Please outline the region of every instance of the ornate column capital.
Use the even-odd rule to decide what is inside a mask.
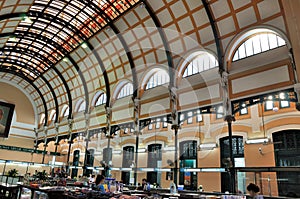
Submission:
[[[235,121],[236,121],[235,117],[231,115],[227,115],[224,117],[224,121],[228,121],[226,122],[231,123]]]
[[[46,136],[48,132],[48,126],[43,126],[43,131]]]
[[[58,133],[59,129],[59,123],[57,122],[55,123],[54,124],[54,125],[56,133]]]

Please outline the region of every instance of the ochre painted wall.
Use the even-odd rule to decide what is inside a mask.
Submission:
[[[21,147],[26,148],[33,148],[34,144],[34,140],[30,139],[27,139],[9,136],[8,138],[0,139],[0,145],[13,146]]]
[[[204,190],[209,192],[210,191],[220,191],[221,189],[221,174],[219,173],[215,173],[202,172],[198,173],[198,184],[197,188],[200,184],[202,185]],[[216,148],[212,150],[207,150],[199,151],[198,154],[198,166],[199,168],[203,168],[207,167],[216,168],[220,166],[220,148]]]
[[[273,145],[274,144],[245,144],[244,147],[244,154],[246,167],[271,167],[275,166],[274,150]],[[261,154],[260,152],[259,148],[260,150],[261,148]]]
[[[17,115],[16,121],[18,122],[30,124],[35,124],[35,116],[33,108],[31,103],[25,94],[17,88],[8,84],[1,82],[0,81],[0,86],[1,90],[5,90],[5,92],[0,92],[0,99],[4,100],[9,103],[15,104],[15,111]]]

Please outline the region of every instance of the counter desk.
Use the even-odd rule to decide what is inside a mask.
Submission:
[[[64,199],[63,192],[64,194],[65,190],[64,188],[56,187],[47,187],[35,188],[30,186],[24,185],[20,185],[19,197],[17,198],[22,199],[36,199],[43,198],[43,195],[45,198],[52,199]]]
[[[16,199],[18,198],[19,186],[20,185],[12,185],[5,183],[0,183],[0,198],[3,199]]]

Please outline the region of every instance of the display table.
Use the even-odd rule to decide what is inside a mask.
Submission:
[[[0,183],[0,198],[7,199],[5,198],[10,199],[17,199],[18,197],[19,185],[11,185],[4,183]]]
[[[64,194],[65,190],[64,188],[56,187],[47,187],[35,188],[30,186],[24,185],[20,185],[20,190],[19,199],[37,199],[42,198],[43,195],[45,198],[54,199],[64,199],[63,192]],[[27,191],[24,190],[29,190],[29,192]],[[25,192],[27,193],[24,193]]]

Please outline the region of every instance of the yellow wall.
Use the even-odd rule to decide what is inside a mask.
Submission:
[[[33,108],[31,103],[25,94],[15,87],[5,83],[1,82],[0,81],[0,86],[1,90],[5,90],[5,92],[0,92],[0,99],[2,99],[9,103],[15,104],[15,110],[18,115],[17,116],[16,121],[18,122],[30,124],[35,124],[35,116]]]
[[[32,139],[24,139],[16,137],[9,136],[9,137],[4,139],[0,139],[0,145],[13,146],[21,147],[26,148],[33,148],[34,144],[34,140]]]
[[[214,168],[219,167],[220,165],[220,148],[216,148],[212,150],[207,150],[199,151],[198,154],[198,167],[203,168],[207,167]],[[202,185],[204,190],[207,191],[220,191],[221,189],[221,174],[219,173],[209,173],[205,172],[207,173],[198,173],[198,184],[197,188],[200,184]]]

